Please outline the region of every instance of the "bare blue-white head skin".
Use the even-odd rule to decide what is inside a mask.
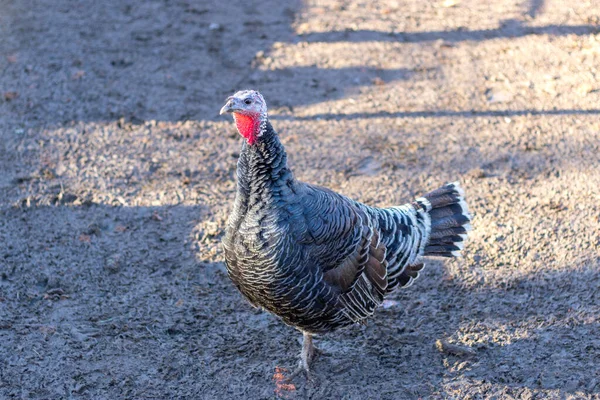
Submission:
[[[267,119],[267,105],[262,95],[257,90],[243,90],[237,92],[232,96],[228,97],[226,103],[220,110],[220,114],[232,113],[239,133],[247,140],[251,146],[255,143],[261,132],[261,126]]]

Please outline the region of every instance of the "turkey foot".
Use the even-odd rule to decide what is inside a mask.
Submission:
[[[303,331],[303,343],[299,361],[298,366],[290,376],[287,381],[292,381],[295,377],[304,372],[306,375],[308,381],[315,383],[315,381],[310,371],[310,367],[312,363],[317,357],[319,355],[326,355],[326,353],[319,349],[314,346],[312,339],[312,334]]]

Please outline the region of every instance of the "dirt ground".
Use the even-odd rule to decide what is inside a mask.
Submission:
[[[0,0],[0,399],[268,399],[277,397],[322,399],[507,398],[600,398],[600,1],[543,0],[338,1],[94,0]],[[316,384],[297,378],[291,388],[277,382],[277,368],[293,368],[300,348],[300,335],[268,314],[252,309],[230,284],[225,271],[220,239],[234,193],[235,165],[241,142],[230,119],[217,114],[226,96],[243,87],[260,89],[270,106],[273,124],[280,133],[296,176],[377,206],[400,204],[447,181],[461,180],[474,215],[474,228],[463,259],[431,262],[415,285],[392,296],[367,326],[355,327],[318,338],[317,344],[329,353],[315,363]],[[438,339],[471,351],[448,352],[435,346]]]

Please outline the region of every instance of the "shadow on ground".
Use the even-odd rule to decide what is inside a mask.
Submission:
[[[370,85],[376,80],[383,83],[409,79],[416,71],[403,69],[391,70],[359,67],[343,69],[304,67],[277,69],[257,68],[276,42],[341,42],[374,41],[417,42],[441,40],[452,42],[521,37],[528,35],[594,35],[600,28],[594,25],[529,27],[518,21],[505,21],[501,28],[490,30],[393,33],[363,30],[295,35],[291,26],[301,2],[238,2],[207,6],[184,1],[171,4],[160,1],[138,2],[133,1],[102,3],[87,1],[76,5],[49,3],[43,0],[29,0],[1,6],[14,35],[7,38],[3,49],[15,61],[4,65],[0,82],[5,90],[17,93],[16,97],[0,105],[10,120],[25,127],[54,125],[74,121],[110,121],[122,118],[136,122],[150,120],[174,121],[197,120],[212,120],[218,117],[218,105],[230,94],[242,87],[256,87],[265,92],[273,106],[288,108],[342,98],[361,86]],[[553,110],[481,111],[432,111],[398,112],[394,117],[430,117],[447,116],[599,113],[595,110]],[[542,6],[540,1],[533,1],[529,12],[535,14]],[[61,43],[61,52],[55,52],[56,43]],[[325,118],[334,118],[338,115],[324,115]]]
[[[385,32],[373,30],[352,30],[336,32],[334,31],[304,34],[299,36],[303,40],[309,42],[366,42],[373,41],[390,42],[411,43],[428,42],[442,40],[449,43],[467,41],[480,41],[504,38],[509,39],[532,35],[549,35],[554,36],[577,35],[588,35],[600,32],[600,27],[593,25],[580,25],[572,26],[566,25],[528,26],[521,21],[511,20],[504,20],[500,28],[496,29],[470,30],[466,29],[407,33],[403,32]]]
[[[330,114],[319,114],[303,117],[273,116],[274,120],[280,119],[281,120],[289,119],[298,120],[316,120],[320,119],[329,120],[344,120],[380,118],[424,118],[447,117],[472,118],[485,117],[507,117],[551,115],[600,115],[600,109],[565,109],[543,110],[530,109],[520,110],[510,110],[481,110],[459,111],[448,111],[444,110],[432,111],[417,111],[390,113],[386,112],[370,113]]]
[[[167,396],[217,398],[240,396],[255,398],[272,396],[274,366],[292,367],[299,348],[299,334],[266,313],[250,308],[229,282],[222,264],[197,260],[191,242],[203,239],[193,237],[202,207],[110,207],[94,204],[75,207],[67,205],[3,210],[0,239],[8,245],[1,252],[0,300],[3,306],[0,335],[5,347],[13,349],[0,362],[1,392],[5,397],[54,398],[109,396],[147,398]],[[448,278],[442,265],[433,262],[419,283],[393,297],[399,304],[380,311],[367,327],[350,328],[319,339],[320,346],[331,354],[316,363],[315,373],[321,383],[315,386],[297,379],[296,394],[321,397],[362,396],[365,382],[383,398],[409,398],[450,393],[456,381],[476,394],[493,395],[510,394],[519,396],[536,389],[599,393],[597,366],[600,359],[600,339],[596,336],[599,278],[593,269],[525,276],[493,290],[481,283],[467,287]],[[440,353],[433,345],[437,339],[449,339],[473,347],[477,355],[468,358]],[[418,372],[427,364],[428,375]]]

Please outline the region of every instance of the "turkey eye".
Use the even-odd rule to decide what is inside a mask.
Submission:
[[[247,99],[243,101],[245,102],[244,103],[248,105],[252,103],[252,100],[251,99]]]

